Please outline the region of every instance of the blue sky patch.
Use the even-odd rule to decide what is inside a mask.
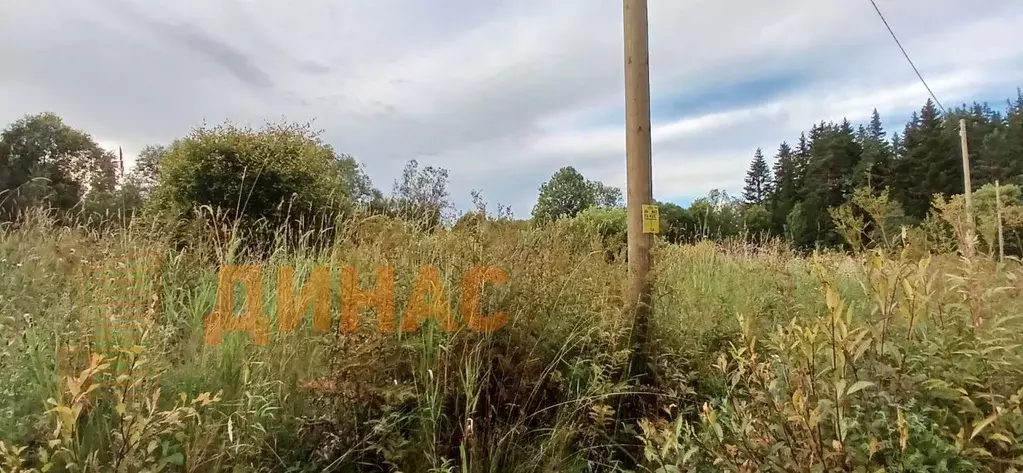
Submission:
[[[668,121],[688,116],[695,116],[757,104],[774,97],[798,90],[806,81],[801,79],[801,74],[790,71],[772,74],[755,77],[721,86],[704,88],[686,92],[673,97],[659,97],[651,104],[651,117],[654,122]]]

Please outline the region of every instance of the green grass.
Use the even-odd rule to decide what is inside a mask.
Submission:
[[[345,225],[332,245],[279,248],[266,257],[245,256],[236,241],[198,230],[186,248],[175,244],[159,226],[123,228],[58,227],[40,216],[0,232],[0,318],[4,335],[0,356],[0,435],[4,472],[52,464],[55,471],[448,471],[456,472],[713,471],[1014,471],[1020,463],[1023,422],[1018,391],[1023,387],[1023,342],[1018,315],[1023,307],[1019,263],[965,262],[950,256],[934,256],[926,267],[907,255],[795,256],[781,247],[755,249],[741,245],[656,246],[653,354],[657,376],[652,386],[638,386],[626,377],[631,319],[624,311],[625,261],[609,261],[596,240],[560,224],[540,229],[510,229],[494,222],[430,235],[391,220],[368,220]],[[379,334],[372,311],[363,311],[358,332],[340,332],[340,267],[357,267],[363,289],[371,287],[380,264],[393,265],[398,313],[410,297],[418,268],[432,264],[439,269],[457,315],[460,279],[471,266],[494,265],[508,273],[508,284],[486,289],[483,311],[503,311],[511,321],[495,333],[446,332],[433,322],[412,333]],[[245,333],[230,334],[217,346],[204,343],[205,322],[216,304],[218,267],[227,263],[264,265],[263,308],[276,328],[275,274],[281,265],[294,266],[301,280],[315,265],[330,268],[334,287],[331,333],[314,333],[309,314],[294,333],[271,331],[269,343],[259,346]],[[107,308],[130,292],[111,281],[81,276],[96,263],[121,272],[140,293],[139,335],[95,346],[110,362],[82,379],[96,390],[75,397],[66,379],[89,366],[58,371],[59,347],[83,343],[82,295]],[[83,413],[68,424],[47,400]],[[129,272],[118,261],[143,261]],[[137,373],[142,360],[151,378]]]

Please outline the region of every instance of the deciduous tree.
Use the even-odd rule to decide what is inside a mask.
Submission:
[[[75,206],[89,193],[110,192],[116,184],[116,174],[113,153],[102,149],[89,134],[68,125],[57,115],[48,112],[34,115],[28,115],[8,126],[0,135],[0,210],[3,219],[11,219],[27,207],[41,205],[63,210],[68,210]]]

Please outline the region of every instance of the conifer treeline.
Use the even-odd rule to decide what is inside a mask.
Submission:
[[[883,127],[880,115],[875,108],[868,124],[854,128],[849,121],[817,123],[799,136],[794,145],[787,142],[780,143],[774,156],[773,167],[769,167],[761,149],[757,150],[746,177],[743,198],[747,206],[762,206],[770,215],[769,232],[790,238],[797,246],[838,245],[842,243],[827,210],[846,202],[856,188],[867,187],[879,191],[888,189],[891,197],[902,206],[907,223],[919,222],[927,216],[932,196],[938,193],[946,197],[964,192],[958,122],[966,119],[973,191],[996,180],[1004,184],[1023,184],[1023,91],[1018,89],[1015,99],[1008,100],[1004,111],[995,110],[987,104],[962,105],[943,113],[929,99],[919,112],[914,112],[902,131],[889,134]]]

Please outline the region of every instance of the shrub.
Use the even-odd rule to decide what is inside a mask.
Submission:
[[[198,128],[184,138],[173,143],[162,161],[158,181],[153,194],[151,209],[188,217],[204,206],[218,213],[229,221],[236,222],[241,230],[252,231],[261,223],[260,227],[276,230],[287,222],[307,222],[318,219],[329,219],[352,208],[361,198],[366,179],[352,158],[338,154],[307,126],[286,123],[268,125],[258,131],[226,124],[213,128]]]
[[[594,236],[598,238],[604,250],[610,255],[620,253],[627,243],[627,211],[623,208],[605,208],[593,207],[582,211],[579,215],[572,219],[570,226],[576,231],[584,235]]]

